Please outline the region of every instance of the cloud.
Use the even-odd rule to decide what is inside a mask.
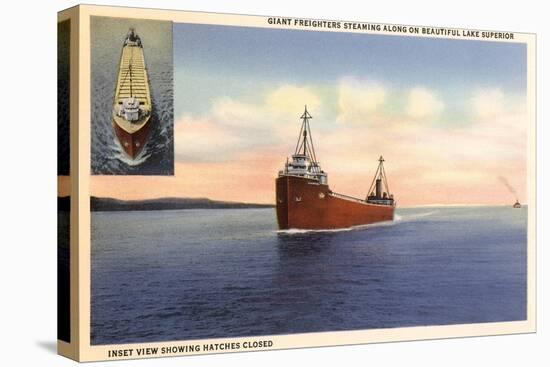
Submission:
[[[401,204],[439,203],[495,203],[502,197],[505,201],[509,195],[495,177],[502,176],[518,178],[513,184],[517,188],[521,201],[525,194],[527,134],[527,116],[525,98],[506,94],[497,88],[473,91],[470,96],[463,96],[468,103],[461,106],[465,120],[458,124],[435,125],[422,123],[428,119],[445,120],[447,111],[437,92],[420,87],[398,91],[385,88],[383,84],[347,78],[334,86],[338,104],[337,117],[330,117],[327,106],[336,101],[310,87],[285,84],[267,94],[240,98],[220,97],[213,102],[210,109],[200,116],[184,115],[178,120],[175,131],[175,145],[178,162],[195,171],[208,178],[208,189],[215,191],[222,171],[226,182],[242,182],[250,187],[250,196],[247,200],[254,201],[254,192],[265,196],[271,192],[274,178],[293,148],[299,127],[299,117],[306,102],[315,113],[315,123],[312,127],[317,155],[324,170],[328,172],[331,186],[334,191],[361,197],[366,193],[380,155],[386,157],[386,168],[392,190]],[[405,102],[400,108],[395,102],[399,98]],[[200,189],[189,184],[187,188],[193,192]],[[201,188],[200,195],[209,194]]]
[[[287,115],[294,116],[304,109],[304,105],[307,105],[309,110],[318,110],[321,103],[320,97],[314,93],[312,89],[307,87],[300,87],[292,85],[283,85],[268,95],[266,99],[266,107],[273,113],[278,115],[282,114]]]
[[[490,89],[480,89],[474,92],[474,94],[471,99],[472,103],[472,107],[476,117],[485,118],[489,118],[497,116],[505,107],[504,101],[505,97],[503,92],[497,88]]]
[[[176,124],[174,129],[175,151],[177,160],[184,161],[211,161],[219,159],[231,152],[242,148],[242,140],[237,136],[227,133],[225,128],[206,119],[195,118],[190,115],[183,115]]]
[[[493,104],[492,114],[484,114],[482,119],[476,114],[467,113],[474,106],[467,103],[463,106],[467,121],[455,125],[447,124],[443,126],[421,123],[427,116],[445,118],[443,103],[437,97],[436,93],[416,88],[405,92],[410,101],[420,101],[425,108],[413,113],[401,113],[379,112],[384,125],[344,125],[319,137],[318,155],[324,170],[329,173],[329,181],[333,190],[361,197],[374,172],[379,154],[384,156],[392,190],[398,195],[398,201],[404,204],[416,204],[429,202],[452,203],[497,203],[507,199],[509,195],[503,188],[497,185],[496,177],[503,175],[516,177],[521,197],[525,195],[525,182],[527,155],[527,115],[524,98],[504,94],[501,98],[507,103]],[[473,92],[470,98],[466,95],[466,100],[476,101],[477,93]],[[394,99],[394,93],[390,93],[388,99]]]
[[[321,101],[312,88],[284,84],[259,100],[241,100],[225,96],[214,100],[210,109],[200,116],[184,114],[177,120],[175,130],[175,150],[178,161],[226,161],[233,160],[251,150],[280,145],[293,146],[299,127],[299,118],[306,103],[314,109],[319,108]]]
[[[489,88],[487,89],[479,89],[473,92],[468,106],[471,110],[471,119],[472,127],[469,133],[475,138],[483,138],[492,143],[485,148],[488,149],[499,147],[498,154],[504,158],[511,158],[520,154],[525,155],[528,128],[526,96],[504,93],[500,88]]]
[[[388,93],[386,88],[380,83],[373,81],[350,78],[345,78],[340,81],[338,88],[338,104],[339,114],[338,121],[344,123],[359,123],[363,124],[367,122],[372,122],[376,120],[376,112],[384,105]]]
[[[259,127],[258,118],[262,112],[262,107],[251,103],[246,103],[224,96],[214,101],[211,110],[201,119],[209,121],[213,125],[220,127],[253,128]]]
[[[406,110],[406,114],[413,119],[425,119],[438,116],[443,111],[444,107],[443,102],[439,99],[435,93],[423,87],[415,87],[408,93],[408,101]]]
[[[394,90],[379,82],[348,77],[341,80],[338,87],[338,99],[339,115],[337,119],[340,123],[376,126],[388,126],[388,124],[395,124],[414,123],[423,120],[432,119],[440,115],[444,109],[444,103],[435,92],[423,87],[416,87],[409,90]],[[404,106],[399,102],[404,99]]]

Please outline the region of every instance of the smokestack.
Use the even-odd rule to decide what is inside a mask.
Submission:
[[[376,178],[376,196],[377,198],[381,198],[382,197],[382,193],[381,180],[379,177],[377,180]]]

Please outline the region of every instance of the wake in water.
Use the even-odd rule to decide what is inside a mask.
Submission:
[[[141,164],[147,160],[151,155],[148,149],[149,145],[148,143],[134,159],[130,158],[124,151],[118,139],[116,137],[112,143],[117,147],[113,148],[112,157],[120,161],[129,166],[137,166]]]
[[[435,214],[439,213],[439,210],[438,210],[429,211],[429,212],[413,214],[409,215],[405,215],[403,218],[404,221],[411,221],[416,219],[434,215]],[[398,216],[397,214],[396,217]]]
[[[407,222],[434,215],[438,213],[438,210],[435,210],[423,213],[419,213],[407,215],[403,215],[395,214],[393,221],[385,221],[374,223],[343,228],[333,229],[298,229],[278,230],[274,231],[277,233],[293,235],[294,234],[313,233],[336,232],[343,232],[361,230],[365,230],[370,228],[381,227],[385,227],[397,225],[401,222]]]

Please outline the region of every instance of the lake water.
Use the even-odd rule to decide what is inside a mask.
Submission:
[[[399,208],[394,222],[341,231],[277,231],[275,209],[221,209],[132,212],[97,212],[92,214],[92,344],[128,343],[223,337],[252,336],[295,333],[521,320],[526,319],[527,208],[495,207]]]

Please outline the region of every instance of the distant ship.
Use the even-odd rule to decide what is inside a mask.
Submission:
[[[517,201],[513,204],[513,208],[521,208],[522,206],[519,202],[519,200],[515,200]]]
[[[151,113],[152,108],[149,84],[141,39],[132,27],[125,38],[122,50],[113,104],[112,119],[113,128],[120,143],[127,155],[133,159],[139,154],[145,145],[149,136]]]
[[[301,117],[302,123],[295,151],[289,163],[288,157],[283,170],[279,171],[276,181],[276,208],[278,224],[280,229],[335,229],[393,220],[396,203],[389,189],[383,163],[384,159],[380,155],[379,164],[369,190],[369,195],[364,199],[357,198],[333,192],[328,185],[327,173],[322,170],[316,157],[310,129],[309,121],[312,117],[308,112],[306,107]]]

